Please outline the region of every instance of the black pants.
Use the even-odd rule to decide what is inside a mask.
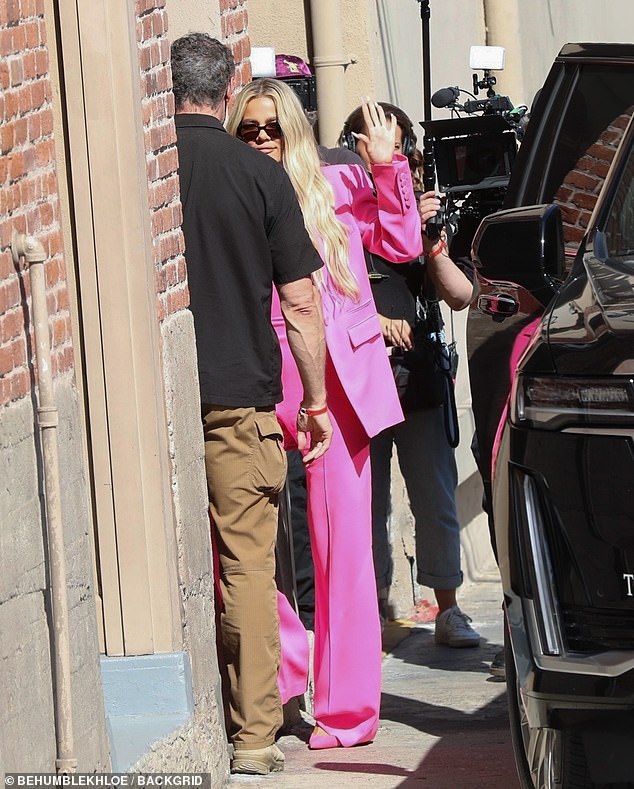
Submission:
[[[288,467],[287,485],[289,489],[291,504],[291,522],[293,537],[296,591],[300,618],[306,629],[314,630],[314,609],[315,605],[314,586],[314,574],[306,507],[307,503],[306,478],[301,453],[297,450],[287,451]]]

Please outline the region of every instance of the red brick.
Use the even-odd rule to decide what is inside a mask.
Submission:
[[[19,25],[16,27],[11,28],[11,52],[17,53],[26,49],[26,31],[24,25]]]
[[[20,9],[19,0],[6,0],[6,10],[7,18],[8,22],[14,24],[20,22]]]
[[[22,58],[15,57],[17,58],[11,58],[9,62],[10,84],[13,86],[19,86],[24,80],[24,72]]]
[[[42,124],[41,113],[37,112],[28,116],[28,129],[29,139],[33,142],[38,141],[42,136]]]
[[[6,279],[0,283],[0,314],[3,314],[14,308],[20,304],[20,291],[17,277],[13,276]]]
[[[32,83],[31,93],[32,99],[32,107],[37,108],[41,107],[45,104],[48,97],[48,80],[40,79]]]
[[[569,186],[575,186],[580,189],[592,190],[602,183],[601,179],[587,171],[583,172],[579,170],[572,170],[566,177],[564,181],[564,185]]]
[[[32,22],[28,22],[25,26],[26,44],[26,49],[32,50],[36,49],[43,40],[41,34],[41,28],[38,20],[33,20]]]
[[[62,264],[63,284],[58,291],[58,306],[60,311],[68,312],[70,308],[70,305],[68,289],[66,286],[66,281],[65,266]]]
[[[614,127],[623,131],[627,128],[632,114],[632,106],[629,107],[630,111],[623,114],[614,120],[612,124]]]
[[[51,347],[57,347],[63,345],[66,340],[70,338],[70,328],[68,320],[63,317],[56,317],[52,319],[51,332]]]
[[[566,227],[564,232],[565,238],[567,242],[573,242],[577,247],[585,234],[585,228]]]
[[[19,91],[11,90],[6,92],[4,96],[5,102],[5,122],[14,118],[19,114],[20,102]]]
[[[36,75],[39,77],[43,76],[48,73],[49,67],[48,53],[46,49],[38,49],[36,53]]]
[[[52,110],[49,108],[45,108],[39,115],[41,120],[41,124],[42,130],[41,132],[42,136],[48,136],[52,134],[53,130],[54,122]]]
[[[27,395],[31,390],[31,376],[29,371],[25,369],[19,369],[10,377],[11,387],[11,400],[17,400]]]
[[[26,367],[27,363],[27,346],[25,337],[23,336],[17,338],[12,345],[13,359],[13,368]]]
[[[22,153],[18,151],[13,151],[9,157],[9,179],[12,181],[18,180],[24,173],[24,158]]]
[[[597,194],[589,194],[585,192],[575,192],[571,202],[574,206],[591,211],[593,210],[597,200]]]
[[[573,207],[568,205],[561,205],[560,208],[561,208],[562,218],[564,222],[570,224],[575,225],[580,215],[579,211]]]
[[[605,178],[609,169],[611,161],[607,161],[589,158],[588,156],[579,162],[578,168],[592,174],[597,180],[602,182]]]
[[[6,344],[1,346],[0,347],[0,376],[5,376],[14,369],[12,344]]]

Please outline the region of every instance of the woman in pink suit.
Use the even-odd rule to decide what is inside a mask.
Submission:
[[[363,246],[395,262],[407,261],[421,253],[420,223],[407,160],[394,152],[395,124],[376,103],[363,105],[369,132],[363,136],[371,153],[375,190],[362,166],[350,165],[321,166],[311,128],[292,89],[279,80],[262,79],[252,82],[238,94],[227,125],[228,131],[283,164],[295,188],[308,230],[326,265],[314,280],[321,296],[327,348],[327,404],[334,430],[329,453],[307,465],[308,517],[315,572],[314,714],[316,725],[309,743],[311,748],[349,746],[372,741],[377,731],[380,698],[381,636],[375,588],[371,539],[371,487],[368,439],[403,418],[369,284]],[[300,380],[289,350],[279,306],[274,303],[272,321],[281,343],[283,359],[283,401],[277,409],[288,449],[296,447],[297,413],[302,410]]]

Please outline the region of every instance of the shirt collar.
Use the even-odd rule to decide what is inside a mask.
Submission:
[[[176,128],[193,127],[202,127],[213,128],[224,132],[226,131],[221,121],[214,116],[202,113],[178,113],[174,115]]]

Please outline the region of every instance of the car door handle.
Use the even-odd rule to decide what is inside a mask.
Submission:
[[[515,315],[519,309],[519,302],[514,298],[507,294],[501,294],[483,294],[478,297],[478,306],[479,310],[486,314],[491,316],[495,321],[501,321],[508,317]]]

